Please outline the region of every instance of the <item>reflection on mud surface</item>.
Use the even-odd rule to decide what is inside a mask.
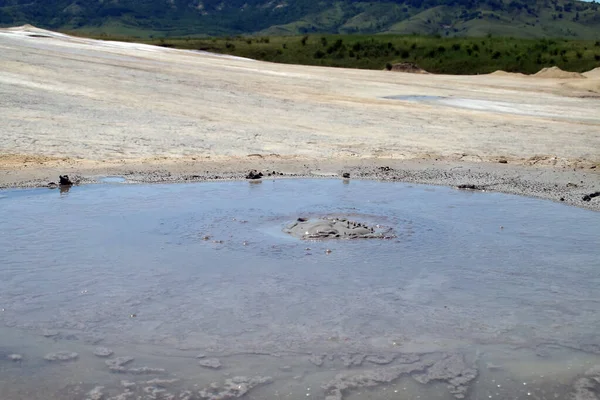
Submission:
[[[45,189],[4,191],[0,211],[0,398],[4,399],[228,399],[244,397],[256,399],[369,399],[538,398],[597,398],[600,378],[599,296],[600,214],[544,201],[499,194],[475,193],[436,187],[362,181],[306,180],[265,181],[260,185],[237,182],[166,185],[101,185],[74,187],[66,194]],[[393,229],[395,237],[387,240],[306,241],[287,235],[282,229],[300,218],[319,218],[330,216]]]

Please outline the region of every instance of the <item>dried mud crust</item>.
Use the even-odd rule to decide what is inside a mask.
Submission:
[[[305,240],[344,239],[390,239],[394,237],[392,230],[389,228],[385,228],[380,225],[370,225],[340,217],[323,217],[319,218],[301,218],[286,227],[283,231],[297,238]]]

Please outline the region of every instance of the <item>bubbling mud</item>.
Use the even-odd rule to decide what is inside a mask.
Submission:
[[[284,228],[285,232],[297,238],[305,240],[340,239],[390,239],[394,237],[393,233],[391,228],[385,228],[380,225],[370,225],[356,221],[341,217],[329,217],[315,218],[311,219],[300,217],[293,223]]]

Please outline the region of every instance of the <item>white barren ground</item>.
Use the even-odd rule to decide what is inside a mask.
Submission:
[[[597,162],[600,158],[600,76],[581,79],[545,79],[504,74],[472,76],[427,75],[275,64],[190,51],[183,51],[130,43],[105,42],[71,37],[26,26],[0,30],[0,160],[7,169],[23,156],[68,158],[82,161],[129,162],[161,158],[176,159],[194,157],[220,159],[243,157],[254,153],[304,159],[381,158],[404,159],[427,157],[455,159],[466,156],[488,161],[498,157],[524,161],[535,156],[548,156],[569,162],[579,160]],[[393,100],[386,96],[441,96],[442,99],[427,101]]]

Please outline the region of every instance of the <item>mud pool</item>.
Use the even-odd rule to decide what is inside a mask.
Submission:
[[[73,187],[69,190],[13,190],[0,192],[0,396],[1,400],[142,399],[417,399],[529,399],[598,398],[600,391],[600,214],[551,202],[514,196],[408,184],[322,179],[158,185],[103,184]],[[337,217],[393,228],[393,239],[305,241],[291,236],[282,229],[299,218]]]

